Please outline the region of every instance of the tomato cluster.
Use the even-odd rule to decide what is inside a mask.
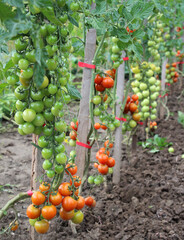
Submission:
[[[123,119],[124,121],[122,125],[122,131],[123,135],[126,131],[130,131],[137,126],[137,122],[139,122],[141,117],[141,115],[139,113],[138,106],[139,102],[138,98],[139,99],[138,95],[135,94],[130,97],[129,95],[127,98],[123,113]],[[131,113],[130,114],[130,115],[127,114]]]
[[[106,90],[104,89],[109,89],[113,87],[114,86],[114,82],[115,70],[108,70],[104,73],[106,73],[106,75],[107,76],[103,77],[99,74],[97,74],[94,81],[95,85],[95,87],[96,91],[103,92]]]
[[[112,46],[111,50],[112,54],[111,55],[111,59],[113,62],[113,68],[117,69],[122,62],[123,62],[123,59],[121,59],[122,52],[118,45],[118,41],[120,40],[116,37],[112,37]]]
[[[182,54],[180,50],[178,50],[176,54],[176,58],[177,57],[181,60],[184,56],[183,52]]]
[[[71,132],[70,130],[69,138],[70,136],[69,144],[70,146],[75,147],[76,146],[77,134],[78,125],[78,121],[73,122],[75,121],[71,122],[70,124],[70,128],[73,130]]]
[[[155,78],[154,75],[155,74],[159,72],[160,72],[160,67],[159,67],[154,64],[150,62],[143,62],[140,67],[138,65],[134,66],[132,66],[132,71],[134,74],[135,81],[132,82],[132,89],[135,94],[139,97],[139,103],[140,101],[139,108],[139,113],[141,117],[140,120],[144,120],[148,118],[152,119],[150,120],[155,120],[157,116],[156,117],[157,109],[157,100],[159,95],[160,87],[160,81]]]
[[[177,64],[175,63],[170,64],[172,65],[166,64],[166,82],[170,83],[174,83],[178,81],[179,74],[178,73],[176,69]]]

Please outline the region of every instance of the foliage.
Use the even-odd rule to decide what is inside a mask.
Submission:
[[[178,121],[184,128],[184,113],[180,111],[178,111]]]
[[[166,138],[159,137],[157,134],[152,138],[147,139],[145,142],[139,142],[138,144],[144,148],[144,149],[148,148],[150,153],[155,153],[160,152],[158,151],[165,149],[163,148],[168,147],[172,145],[172,142],[168,142],[167,143]]]

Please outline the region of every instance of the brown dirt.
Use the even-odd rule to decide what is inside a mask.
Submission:
[[[173,154],[169,154],[167,148],[155,154],[148,153],[138,146],[137,156],[128,160],[125,153],[125,146],[122,146],[123,151],[122,158],[121,180],[119,185],[115,186],[109,181],[111,177],[108,177],[108,184],[106,189],[102,186],[91,189],[85,183],[83,194],[85,196],[92,194],[96,197],[97,205],[93,210],[85,208],[84,211],[85,217],[83,223],[76,227],[78,233],[76,236],[72,234],[71,228],[67,222],[63,222],[59,217],[52,221],[49,233],[42,238],[44,240],[51,240],[58,239],[73,240],[90,239],[99,240],[113,239],[130,240],[184,240],[184,159],[180,158],[183,153],[183,139],[184,129],[177,121],[177,110],[183,111],[184,97],[180,101],[175,98],[180,95],[179,91],[175,91],[173,95],[169,97],[168,107],[173,114],[168,121],[159,121],[157,132],[159,136],[166,137],[168,142],[172,141],[175,151]],[[14,193],[10,193],[3,191],[0,192],[0,208],[15,194],[29,189],[30,179],[31,149],[30,144],[32,138],[19,136],[17,133],[8,133],[0,135],[0,185],[8,184],[17,185],[9,189]],[[29,224],[25,212],[30,200],[27,200],[17,206],[20,212],[20,226],[18,230],[10,236],[1,236],[0,239],[5,240],[21,240],[25,239],[29,240]],[[13,218],[13,213],[10,211],[7,216],[0,221],[0,228],[6,226]],[[139,134],[139,140],[144,138]],[[93,154],[96,149],[94,147]]]

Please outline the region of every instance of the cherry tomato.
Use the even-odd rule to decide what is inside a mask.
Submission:
[[[97,130],[101,128],[101,124],[99,123],[95,123],[94,126],[95,129]]]
[[[105,140],[104,146],[105,148],[109,147],[107,148],[112,148],[113,147],[113,143],[109,143],[109,140],[107,140],[106,142]]]
[[[75,12],[79,10],[79,4],[76,2],[72,2],[70,5],[70,7],[71,11]]]
[[[95,84],[95,89],[100,92],[102,92],[106,89],[105,88],[104,86],[100,84],[99,86],[99,84]]]
[[[71,193],[70,187],[71,189],[71,184],[67,182],[65,182],[61,184],[58,189],[59,193],[63,196],[67,196],[71,195],[72,191]]]
[[[33,124],[29,122],[25,122],[22,126],[22,129],[25,134],[30,134],[34,132],[35,128]]]
[[[66,198],[65,196],[62,202],[62,206],[65,211],[71,211],[75,209],[77,205],[77,201],[71,197],[70,196],[66,196]]]
[[[41,192],[45,192],[45,194],[47,194],[49,189],[50,189],[50,184],[46,182],[42,182],[39,187],[39,189]]]
[[[70,175],[75,175],[77,172],[77,168],[76,164],[72,163],[68,163],[66,166],[67,170],[72,174]],[[70,174],[66,171],[66,172],[68,175]]]
[[[48,146],[48,142],[45,138],[44,136],[40,136],[38,140],[38,146],[41,146],[39,147],[44,148]]]
[[[19,225],[18,222],[19,221],[15,221],[12,225],[12,223],[10,223],[11,229],[11,231],[16,231],[17,230]]]
[[[107,166],[110,167],[110,168],[115,166],[115,159],[111,157],[109,157],[106,163]]]
[[[69,220],[73,218],[74,214],[74,210],[70,211],[65,211],[62,207],[59,212],[60,216],[63,220]]]
[[[19,53],[15,52],[12,54],[12,60],[14,64],[18,64],[19,61],[22,57]]]
[[[24,41],[22,41],[19,39],[18,38],[15,42],[15,47],[17,51],[21,51],[25,50],[28,44],[28,42]]]
[[[95,78],[94,83],[99,84],[101,84],[102,80],[103,82],[103,77],[101,77],[98,73]]]
[[[27,97],[28,93],[28,91],[26,90],[27,89],[22,86],[18,86],[15,90],[14,93],[17,99],[19,100],[23,100]]]
[[[26,70],[27,69],[29,65],[29,61],[25,59],[20,59],[18,63],[19,68],[23,70]]]
[[[56,216],[57,210],[55,206],[53,205],[47,205],[49,206],[45,206],[43,207],[41,212],[43,217],[48,220],[50,220]]]
[[[94,198],[90,196],[86,198],[85,199],[85,205],[89,206],[90,208],[92,206],[94,199]]]
[[[105,77],[104,79],[103,77],[102,85],[103,87],[108,88],[112,88],[114,85],[114,80],[113,79],[109,77]]]
[[[108,155],[101,153],[103,154],[99,154],[98,159],[99,163],[102,164],[106,164],[106,163],[108,159]]]
[[[35,51],[36,50],[33,50],[29,52],[26,52],[25,57],[29,62],[34,63],[36,62]]]
[[[37,232],[41,234],[45,234],[47,232],[49,228],[49,222],[45,219],[41,219],[43,220],[37,221],[35,222],[34,227],[36,231]]]
[[[99,173],[103,174],[101,175],[106,175],[108,172],[108,166],[107,165],[99,164],[98,169]]]
[[[28,217],[28,218],[33,219],[34,219],[39,217],[41,213],[41,209],[39,208],[37,208],[32,204],[28,206],[26,213]]]
[[[12,75],[7,77],[7,82],[8,84],[13,86],[14,85],[19,81],[19,79],[17,75],[16,74],[12,74]]]
[[[56,159],[57,163],[61,164],[65,164],[67,160],[67,157],[65,153],[60,153],[56,155]]]
[[[74,185],[75,187],[79,187],[81,184],[81,178],[78,176],[74,175],[73,177]],[[70,183],[72,186],[72,179],[70,179]]]
[[[83,221],[84,217],[84,213],[83,215],[82,211],[78,210],[80,211],[75,212],[73,218],[72,217],[71,221],[76,224],[79,224]]]
[[[34,205],[41,205],[45,202],[45,198],[46,199],[44,194],[38,191],[36,191],[36,193],[35,191],[31,197],[31,200]]]
[[[43,148],[41,154],[42,152],[42,157],[45,159],[50,159],[51,158],[53,154],[53,150],[50,148],[51,149]]]

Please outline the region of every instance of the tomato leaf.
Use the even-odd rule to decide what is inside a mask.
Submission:
[[[70,15],[68,13],[68,19],[71,23],[77,27],[79,27],[79,25],[77,21]]]
[[[52,8],[45,8],[41,9],[41,11],[48,20],[53,23],[60,26],[63,24],[56,18],[54,11],[54,9]]]
[[[40,150],[41,150],[43,149],[34,143],[31,143],[33,146]]]
[[[80,93],[74,86],[67,84],[67,89],[70,96],[77,99],[81,99],[82,98]]]
[[[10,5],[14,7],[23,8],[24,7],[23,0],[4,0],[1,2],[3,2]]]
[[[30,6],[33,8],[33,6],[35,6],[39,8],[41,8],[52,7],[53,5],[53,1],[51,0],[28,0]]]
[[[5,66],[3,70],[5,72],[11,68],[14,67],[14,64],[11,59],[5,64]]]
[[[12,7],[7,5],[4,3],[0,2],[0,19],[3,21],[10,18],[14,17],[15,13],[14,11],[13,13],[13,9]]]

